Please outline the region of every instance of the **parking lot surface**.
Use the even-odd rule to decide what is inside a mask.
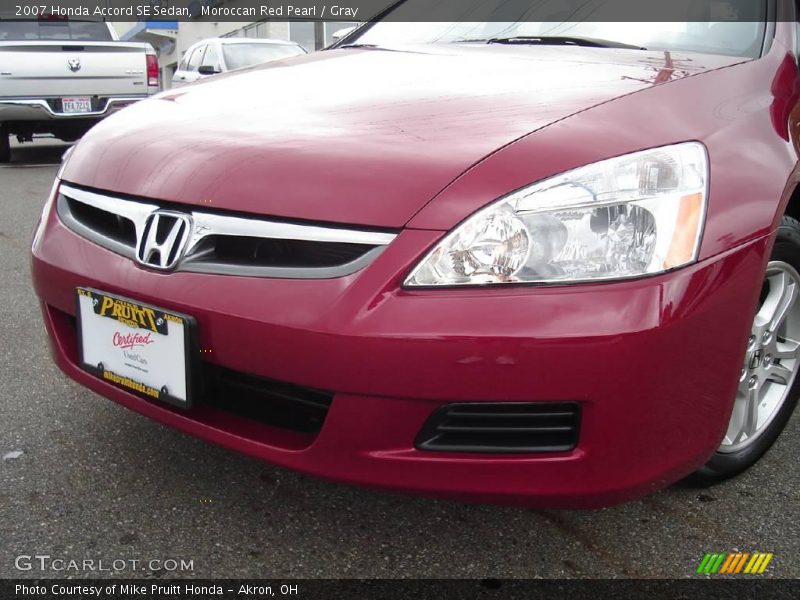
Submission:
[[[751,472],[717,487],[700,490],[681,483],[643,500],[599,511],[539,511],[434,501],[369,491],[305,477],[208,444],[149,421],[72,383],[52,364],[29,273],[29,241],[66,144],[46,139],[14,149],[11,165],[0,165],[0,534],[0,578],[69,576],[298,578],[345,577],[435,578],[692,577],[706,551],[755,551],[775,553],[765,577],[800,577],[800,416],[796,415],[773,450]],[[93,570],[68,571],[40,570],[18,556],[47,555],[54,559],[95,561]],[[184,571],[167,571],[168,560],[192,562]]]

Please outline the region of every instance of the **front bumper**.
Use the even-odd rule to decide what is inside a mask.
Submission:
[[[589,507],[613,504],[657,490],[695,470],[715,451],[727,425],[770,239],[761,238],[708,261],[669,274],[635,281],[581,286],[407,291],[399,288],[400,279],[442,232],[406,230],[367,269],[343,278],[322,280],[283,280],[182,273],[164,274],[138,268],[131,261],[90,243],[66,228],[52,210],[33,252],[33,277],[56,362],[67,375],[98,393],[151,418],[207,440],[303,472],[345,482],[433,496],[534,506]],[[228,368],[336,393],[320,433],[309,437],[197,407],[186,412],[143,399],[96,378],[78,367],[74,322],[76,286],[92,287],[195,316],[205,360]],[[582,419],[579,444],[570,452],[521,455],[426,452],[415,449],[414,441],[426,420],[443,404],[474,401],[580,402]]]

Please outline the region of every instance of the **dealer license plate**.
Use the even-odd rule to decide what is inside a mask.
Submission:
[[[71,97],[71,98],[62,98],[62,112],[71,114],[76,113],[85,113],[92,112],[91,98],[87,97]]]
[[[77,288],[78,316],[78,333],[81,363],[84,369],[109,382],[149,398],[188,408],[191,403],[192,330],[195,324],[191,317],[166,311],[153,306],[91,289]]]

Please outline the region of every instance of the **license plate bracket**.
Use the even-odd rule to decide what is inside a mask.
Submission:
[[[91,288],[76,288],[78,348],[81,368],[105,381],[151,400],[156,400],[184,409],[191,408],[196,387],[196,378],[198,357],[196,339],[196,320],[190,316]]]

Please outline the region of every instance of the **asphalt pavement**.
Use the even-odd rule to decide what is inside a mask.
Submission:
[[[681,483],[645,499],[609,509],[592,511],[538,511],[428,500],[361,489],[309,478],[217,447],[156,424],[86,390],[64,377],[51,361],[29,271],[29,241],[66,145],[54,140],[41,140],[14,149],[11,165],[0,165],[0,548],[0,578],[70,576],[292,578],[349,577],[434,578],[691,577],[706,551],[762,551],[775,555],[764,577],[799,577],[800,568],[800,416],[796,415],[773,450],[752,471],[722,485],[700,490]],[[94,560],[89,570],[70,571],[72,561]]]

